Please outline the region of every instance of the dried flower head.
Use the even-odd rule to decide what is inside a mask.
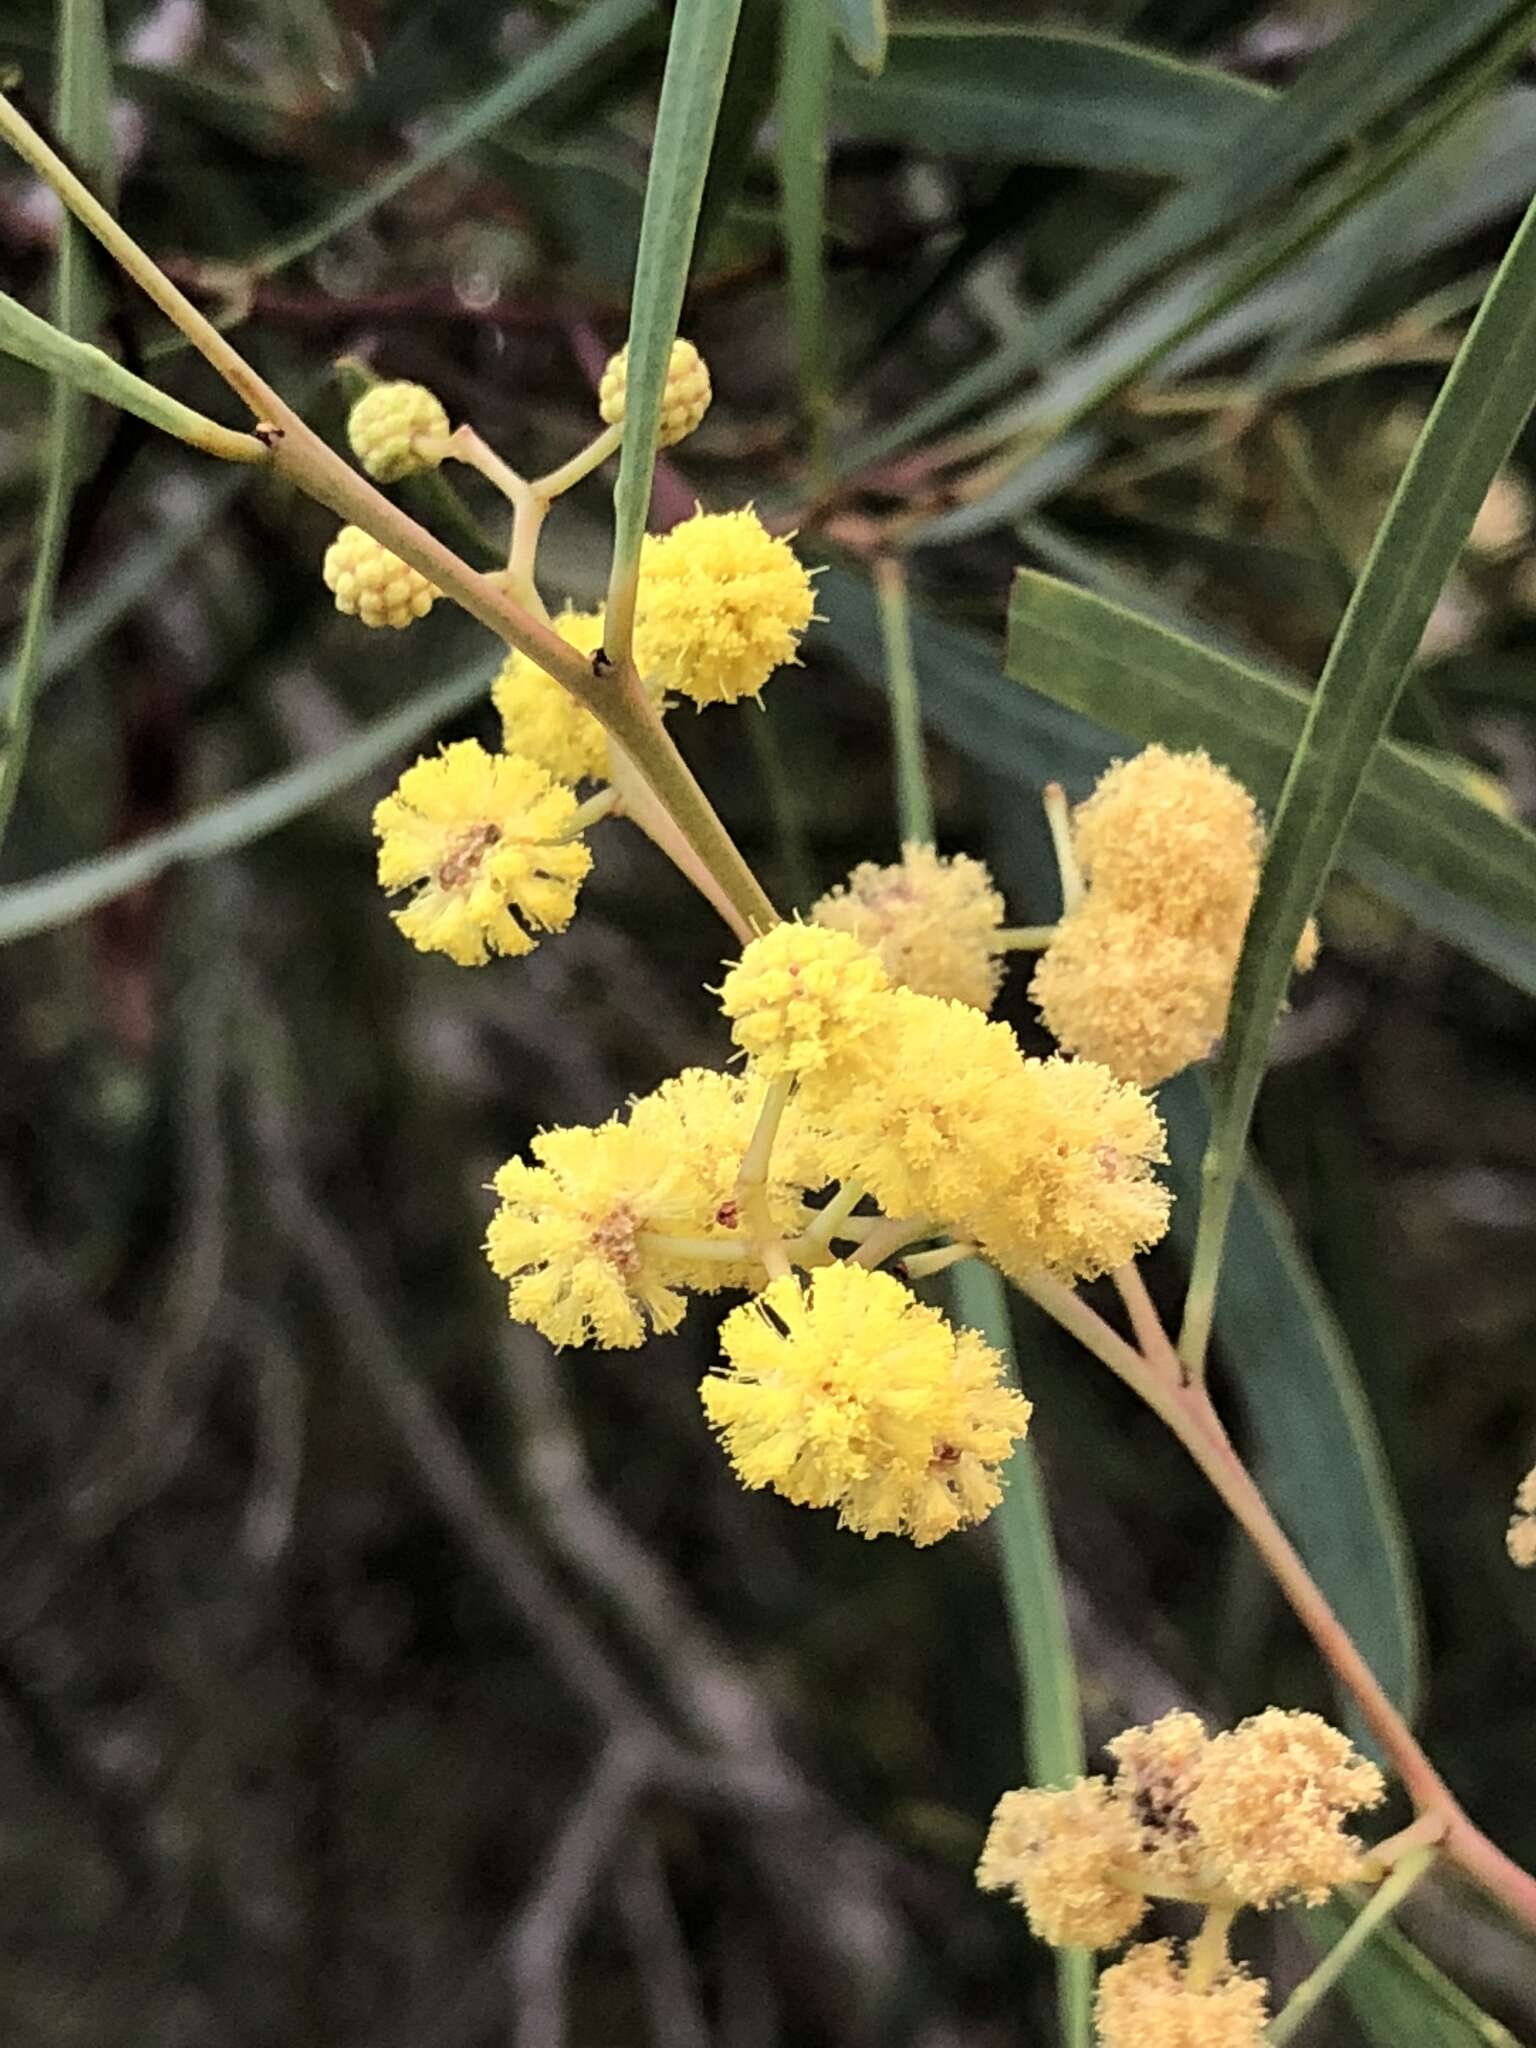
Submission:
[[[721,1008],[732,1024],[732,1039],[767,1077],[802,1076],[824,1065],[878,1021],[889,982],[876,956],[847,934],[785,922],[749,943],[721,986]]]
[[[590,854],[580,839],[563,839],[575,820],[575,797],[532,762],[512,754],[490,754],[474,740],[444,746],[439,755],[418,760],[374,811],[379,883],[386,893],[420,885],[410,904],[393,914],[401,930],[422,951],[442,951],[461,965],[482,966],[490,953],[519,956],[534,949],[534,932],[563,930],[573,916],[578,889],[590,867]]]
[[[671,345],[657,445],[668,448],[692,433],[700,425],[713,397],[706,363],[692,343],[679,336]],[[627,346],[611,357],[605,367],[598,392],[600,418],[614,426],[624,419],[627,393]]]
[[[1257,1907],[1291,1899],[1320,1904],[1332,1888],[1359,1875],[1361,1845],[1343,1829],[1349,1813],[1374,1807],[1386,1796],[1379,1769],[1356,1753],[1348,1738],[1315,1714],[1270,1708],[1211,1740],[1202,1757],[1198,1781],[1185,1801],[1185,1812],[1199,1834],[1205,1860],[1228,1890]]]
[[[972,1332],[956,1331],[889,1274],[838,1262],[812,1272],[807,1284],[791,1274],[775,1279],[758,1299],[735,1309],[720,1328],[725,1365],[701,1384],[701,1401],[745,1487],[771,1487],[798,1505],[838,1508],[840,1524],[867,1536],[900,1532],[922,1546],[985,1517],[1002,1497],[997,1472],[1027,1427],[1031,1404],[1004,1382],[1000,1357]]]
[[[1262,2048],[1267,2012],[1267,1984],[1231,1967],[1217,1974],[1208,1984],[1196,1987],[1170,1941],[1137,1944],[1099,1977],[1094,2019],[1101,2048]]]
[[[960,1001],[986,1013],[991,1007],[1001,982],[1002,966],[995,946],[1005,907],[984,864],[965,855],[939,856],[932,846],[911,840],[903,845],[901,862],[889,867],[867,862],[854,867],[846,883],[823,896],[811,912],[815,921],[829,928],[847,931],[878,954],[892,982],[923,994]]]
[[[1536,1465],[1521,1480],[1514,1499],[1514,1509],[1506,1536],[1507,1550],[1512,1562],[1524,1570],[1536,1566]]]
[[[1063,1790],[1023,1789],[1006,1792],[996,1806],[975,1877],[983,1890],[1007,1890],[1024,1911],[1036,1936],[1056,1946],[1109,1947],[1124,1939],[1142,1920],[1147,1905],[1136,1884],[1140,1829],[1126,1804],[1113,1797],[1102,1779],[1091,1777]]]
[[[813,599],[810,578],[786,540],[769,535],[751,507],[721,514],[697,513],[662,536],[644,541],[635,630],[635,656],[640,672],[704,706],[757,694],[777,667],[796,661],[799,638],[812,618]]]
[[[607,777],[608,769],[607,735],[599,720],[526,654],[512,650],[492,683],[492,698],[503,724],[504,746],[539,763],[552,777],[571,784]],[[553,620],[554,630],[581,654],[592,655],[602,644],[603,614],[566,609]]]
[[[343,526],[327,549],[322,566],[323,581],[334,597],[337,610],[348,616],[357,616],[365,626],[402,629],[428,614],[439,593],[427,578],[354,524]]]
[[[416,382],[396,381],[378,384],[357,400],[350,411],[347,428],[350,447],[367,474],[377,482],[388,484],[442,463],[449,426],[448,415],[434,392]]]

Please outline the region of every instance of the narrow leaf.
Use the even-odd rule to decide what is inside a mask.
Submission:
[[[1397,488],[1323,670],[1278,806],[1236,977],[1228,1032],[1217,1067],[1212,1140],[1200,1236],[1193,1264],[1182,1354],[1193,1364],[1203,1358],[1228,1216],[1273,1028],[1284,999],[1295,948],[1336,856],[1378,740],[1385,734],[1433,605],[1465,541],[1479,507],[1536,397],[1536,213],[1533,202],[1463,343]]]
[[[1484,2011],[1397,1929],[1384,1926],[1352,1962],[1342,1985],[1365,2039],[1377,2048],[1464,2048],[1526,2048],[1508,2028]],[[1307,1932],[1341,1939],[1350,1921],[1349,1909],[1335,1901],[1307,1912],[1303,1924]]]
[[[649,507],[658,428],[671,348],[677,333],[706,175],[742,0],[678,0],[674,13],[653,141],[632,296],[627,362],[624,436],[615,496],[615,539],[605,620],[606,651],[616,662],[627,658],[631,638],[639,558]]]
[[[878,72],[886,60],[888,31],[886,0],[819,0],[819,4],[829,9],[845,49],[854,63],[867,72]]]
[[[1277,95],[1213,68],[1193,65],[1108,37],[1011,26],[994,30],[927,28],[898,32],[879,80],[840,79],[835,97],[838,122],[858,134],[966,158],[1095,167],[1194,179],[1209,175],[1241,138],[1256,109]]]
[[[832,395],[825,260],[827,158],[832,74],[832,27],[825,0],[785,0],[785,23],[778,93],[778,155],[790,320],[802,406],[808,425],[813,488],[825,481]]]
[[[324,754],[258,782],[245,792],[193,814],[182,822],[111,853],[83,861],[33,881],[0,888],[0,944],[66,925],[181,864],[229,852],[267,835],[340,792],[416,742],[446,718],[467,708],[486,692],[496,667],[493,662],[480,662],[427,691]]]

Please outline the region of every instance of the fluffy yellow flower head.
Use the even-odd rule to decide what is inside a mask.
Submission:
[[[1203,1988],[1193,1988],[1171,1941],[1138,1944],[1099,1977],[1094,2019],[1100,2048],[1263,2048],[1268,1985],[1238,1969],[1225,1969]]]
[[[1292,1898],[1321,1903],[1332,1888],[1359,1875],[1361,1845],[1343,1829],[1348,1813],[1377,1806],[1386,1794],[1381,1772],[1353,1750],[1348,1738],[1315,1714],[1270,1708],[1210,1740],[1184,1810],[1199,1835],[1204,1855],[1229,1890],[1257,1907]]]
[[[1026,1429],[1031,1405],[1003,1382],[1001,1360],[974,1332],[956,1331],[889,1274],[837,1262],[812,1272],[807,1285],[791,1274],[775,1279],[758,1299],[733,1311],[720,1330],[726,1366],[703,1381],[700,1399],[745,1487],[772,1487],[797,1505],[838,1508],[840,1524],[865,1534],[904,1533],[921,1547],[986,1516],[1002,1496],[996,1472]]]
[[[590,854],[579,838],[556,844],[573,825],[575,797],[534,763],[514,754],[490,754],[473,739],[446,745],[438,756],[419,759],[375,810],[372,823],[379,841],[378,879],[389,893],[421,884],[409,905],[393,914],[401,930],[422,951],[442,951],[461,965],[482,966],[489,954],[522,955],[537,943],[530,931],[562,931],[573,916],[578,889],[590,867]]]
[[[820,1067],[878,1021],[888,980],[877,958],[848,934],[787,922],[750,942],[721,986],[721,1008],[732,1024],[732,1039],[768,1078],[801,1076]]]
[[[810,578],[786,540],[768,535],[751,507],[721,514],[698,513],[662,537],[647,537],[642,552],[634,647],[640,672],[702,705],[735,701],[758,693],[776,668],[796,660],[799,637],[812,617],[813,599]]]
[[[1536,1467],[1526,1474],[1516,1492],[1513,1511],[1506,1537],[1507,1550],[1511,1561],[1524,1570],[1536,1566]]]
[[[1228,948],[1156,925],[1140,910],[1126,910],[1094,891],[1077,911],[1065,919],[1037,966],[1029,989],[1046,1025],[1065,1050],[1101,1064],[1119,1077],[1150,1087],[1207,1056],[1225,1027],[1236,957]]]
[[[1124,1939],[1143,1919],[1147,1902],[1134,1887],[1141,1831],[1129,1806],[1113,1797],[1102,1779],[1089,1778],[1063,1790],[1021,1789],[1005,1793],[996,1806],[975,1878],[983,1890],[1006,1890],[1024,1910],[1037,1937],[1056,1946],[1109,1947]]]
[[[608,770],[607,736],[601,722],[529,657],[513,649],[492,683],[492,699],[503,722],[504,746],[539,763],[554,778],[572,784],[606,777]],[[586,655],[594,654],[602,643],[603,613],[566,610],[554,617],[554,628],[573,648]]]
[[[994,949],[1005,906],[984,864],[964,855],[940,857],[932,846],[911,840],[903,845],[901,863],[890,867],[864,862],[853,869],[846,883],[821,898],[811,913],[818,924],[850,933],[878,954],[893,982],[923,994],[960,1001],[984,1012],[990,1009],[1002,980],[1001,959]]]
[[[559,1346],[593,1343],[629,1349],[643,1341],[647,1318],[661,1332],[675,1328],[685,1312],[684,1292],[750,1285],[764,1277],[761,1264],[749,1259],[716,1261],[687,1248],[700,1238],[726,1243],[735,1233],[734,1183],[761,1106],[763,1086],[749,1079],[690,1068],[632,1105],[627,1120],[613,1118],[600,1127],[559,1129],[542,1134],[532,1143],[533,1162],[508,1161],[493,1184],[501,1202],[488,1227],[486,1251],[494,1271],[509,1284],[509,1312]],[[772,1223],[786,1236],[804,1227],[805,1207],[783,1174],[802,1160],[791,1113],[775,1155],[769,1202]]]
[[[402,629],[428,614],[439,593],[425,576],[385,548],[356,525],[343,526],[325,552],[322,568],[323,580],[333,594],[338,612],[359,618],[365,626]]]
[[[404,381],[384,382],[364,394],[351,408],[347,428],[350,447],[367,474],[376,481],[387,484],[440,464],[449,427],[446,411],[434,393],[420,384]]]
[[[1086,883],[1124,909],[1141,909],[1162,928],[1191,937],[1241,938],[1256,887],[1264,839],[1262,823],[1250,793],[1203,752],[1176,753],[1155,745],[1109,769],[1073,816],[1073,843]]]
[[[679,336],[671,346],[657,445],[668,448],[692,433],[700,424],[712,400],[711,380],[705,361],[691,342]],[[601,380],[598,395],[600,418],[614,426],[624,419],[627,393],[627,347],[609,358]]]

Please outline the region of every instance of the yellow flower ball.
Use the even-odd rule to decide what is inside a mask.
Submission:
[[[1155,745],[1109,769],[1073,815],[1073,845],[1089,889],[1124,910],[1140,910],[1162,930],[1227,943],[1235,955],[1252,904],[1264,842],[1263,825],[1250,793],[1202,751],[1177,752]]]
[[[1231,1966],[1218,1972],[1207,1985],[1193,1985],[1171,1942],[1165,1940],[1133,1946],[1124,1958],[1101,1973],[1096,1995],[1095,2022],[1099,2048],[1263,2048],[1267,2011],[1267,1983]]]
[[[982,1890],[1006,1891],[1025,1912],[1035,1936],[1055,1946],[1109,1947],[1123,1940],[1144,1918],[1147,1902],[1135,1887],[1141,1833],[1131,1808],[1112,1796],[1102,1779],[1089,1778],[1063,1789],[1020,1789],[1003,1794],[996,1807],[975,1876]]]
[[[448,414],[435,394],[420,384],[404,381],[380,383],[357,400],[349,414],[347,432],[352,451],[367,474],[377,482],[389,484],[440,464],[449,430]]]
[[[721,986],[721,1008],[732,1025],[732,1039],[768,1079],[801,1076],[821,1067],[880,1019],[880,997],[888,990],[888,980],[877,958],[847,934],[786,922],[749,943]]]
[[[1063,920],[1035,968],[1029,991],[1048,1029],[1065,1051],[1102,1065],[1122,1079],[1148,1088],[1208,1056],[1225,1028],[1237,955],[1232,944],[1165,928],[1140,910],[1124,908],[1095,889],[1078,909]]]
[[[428,614],[439,593],[425,576],[384,547],[360,528],[349,524],[341,528],[325,553],[322,571],[326,587],[333,593],[337,610],[346,615],[358,617],[365,626],[402,629]]]
[[[701,705],[734,701],[757,694],[778,667],[796,661],[799,639],[814,613],[811,580],[786,540],[769,535],[751,507],[722,514],[698,513],[660,537],[647,537],[642,550],[634,642],[635,658],[641,673]]]
[[[502,719],[504,746],[540,763],[554,778],[573,784],[608,777],[608,739],[601,722],[523,652],[512,650],[492,683],[492,699]],[[554,629],[577,651],[590,656],[602,645],[603,612],[583,612],[567,609],[553,619]]]
[[[490,754],[473,739],[449,744],[435,757],[419,759],[374,811],[380,887],[390,893],[420,884],[410,904],[392,914],[401,930],[421,951],[441,951],[461,965],[482,966],[491,953],[518,956],[534,949],[533,932],[563,930],[574,913],[577,890],[591,866],[590,854],[580,839],[567,839],[577,808],[571,790],[552,781],[539,765],[513,754]]]
[[[893,982],[922,994],[959,1001],[985,1012],[991,1008],[1002,979],[1002,962],[995,946],[1005,907],[984,864],[965,855],[939,856],[932,846],[913,841],[903,844],[901,863],[889,867],[863,862],[851,871],[847,883],[822,896],[811,912],[814,922],[850,933],[877,954]]]
[[[711,403],[712,392],[708,366],[692,343],[679,336],[671,346],[657,444],[664,449],[689,436],[700,424]],[[603,373],[598,394],[600,416],[606,424],[615,425],[624,420],[627,391],[627,346],[610,358]]]
[[[791,1274],[774,1280],[759,1298],[733,1311],[720,1329],[725,1365],[701,1384],[701,1400],[740,1479],[747,1488],[771,1487],[796,1505],[838,1508],[840,1524],[867,1536],[901,1532],[921,1547],[985,1517],[1002,1497],[997,1472],[1027,1427],[1031,1405],[1004,1381],[1000,1357],[972,1332],[957,1332],[889,1274],[836,1262],[813,1271],[806,1285]]]

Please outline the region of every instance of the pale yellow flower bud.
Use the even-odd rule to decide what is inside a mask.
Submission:
[[[337,609],[345,615],[356,616],[365,626],[402,629],[427,615],[440,592],[419,571],[393,554],[360,527],[350,525],[342,527],[326,551],[322,567],[323,581],[334,596]]]
[[[387,484],[440,464],[449,427],[448,414],[435,394],[420,384],[403,381],[382,383],[368,391],[353,405],[348,420],[348,438],[352,451],[367,474],[376,481]]]
[[[692,343],[679,336],[671,346],[657,445],[669,448],[689,435],[700,425],[711,403],[712,391],[707,364]],[[615,425],[624,420],[627,390],[627,346],[609,359],[601,379],[598,396],[600,417],[608,424]]]

